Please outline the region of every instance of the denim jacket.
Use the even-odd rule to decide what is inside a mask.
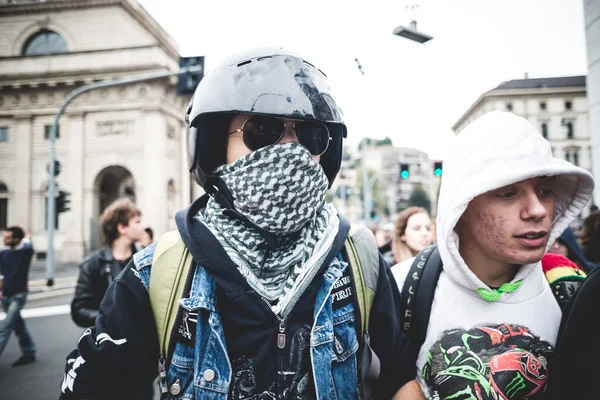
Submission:
[[[197,312],[196,339],[194,348],[190,347],[178,342],[175,347],[167,375],[167,399],[227,399],[232,376],[232,369],[228,355],[224,331],[216,305],[215,282],[203,267],[196,266],[189,297],[180,299],[179,305],[188,312]],[[341,277],[347,265],[339,254],[332,261],[322,277],[322,284],[317,295],[313,312],[314,320],[311,331],[310,349],[313,379],[318,399],[357,399],[357,352],[359,345],[354,324],[355,319],[353,302],[333,311],[330,295],[335,284]],[[152,256],[156,246],[150,246],[134,256],[134,263],[144,286],[149,289]]]

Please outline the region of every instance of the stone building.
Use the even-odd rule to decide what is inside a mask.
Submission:
[[[588,116],[588,103],[586,95],[586,76],[581,76],[567,77],[521,79],[508,81],[485,93],[462,115],[452,128],[458,135],[469,124],[478,117],[490,111],[510,111],[529,120],[551,144],[553,154],[583,168],[591,172],[592,168],[591,143]]]
[[[46,189],[48,184],[49,134],[54,118],[67,95],[80,86],[102,80],[178,69],[179,57],[177,44],[135,0],[56,0],[36,1],[0,0],[0,229],[18,224],[31,234],[39,257],[43,257],[47,246],[45,222]],[[102,243],[98,227],[98,217],[110,202],[121,196],[131,197],[142,210],[145,222],[159,234],[174,227],[173,214],[198,194],[199,188],[191,183],[186,167],[184,111],[190,97],[178,96],[175,77],[171,77],[88,92],[71,103],[61,117],[56,145],[56,156],[62,169],[56,180],[59,189],[70,192],[70,211],[59,214],[55,239],[55,257],[58,262],[78,261]]]

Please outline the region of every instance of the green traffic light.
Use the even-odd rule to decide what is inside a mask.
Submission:
[[[438,177],[441,177],[442,175],[442,169],[440,168],[436,168],[434,172],[434,175]]]
[[[401,172],[401,176],[403,179],[407,179],[408,178],[410,174],[408,173],[410,172],[405,170]]]

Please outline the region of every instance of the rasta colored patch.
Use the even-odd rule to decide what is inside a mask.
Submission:
[[[427,355],[425,364],[422,371],[422,376],[431,388],[430,399],[469,400],[488,400],[541,399],[548,379],[548,368],[553,356],[553,346],[534,335],[525,327],[506,324],[478,326],[468,330],[449,330],[444,332],[441,338],[431,348]]]

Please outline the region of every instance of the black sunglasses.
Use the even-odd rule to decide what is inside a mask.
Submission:
[[[256,150],[266,146],[278,143],[284,135],[286,124],[291,124],[299,143],[308,149],[310,153],[314,156],[322,155],[328,148],[331,138],[328,128],[321,122],[300,120],[288,121],[275,117],[254,116],[247,119],[243,124],[241,128],[229,133],[229,135],[239,132],[243,132],[243,143],[251,150]]]

